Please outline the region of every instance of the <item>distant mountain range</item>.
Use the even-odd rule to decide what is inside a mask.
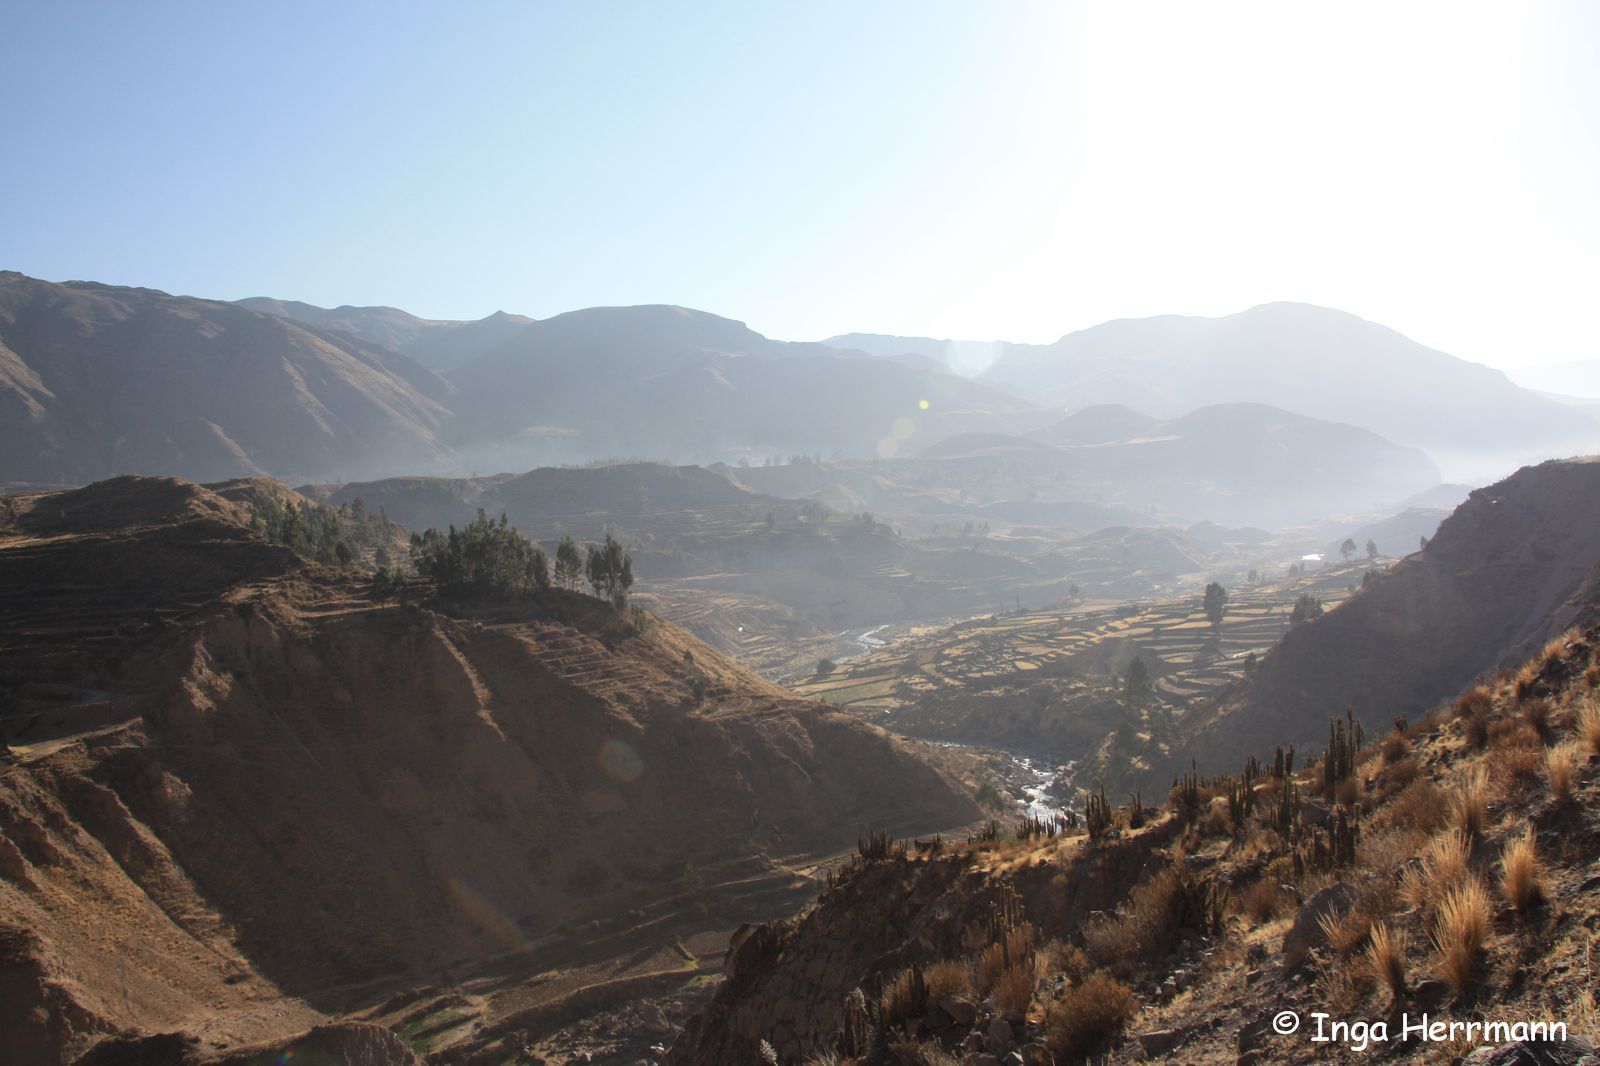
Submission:
[[[392,307],[323,307],[262,297],[231,303],[86,282],[52,283],[5,271],[0,282],[0,484],[76,484],[121,473],[163,473],[211,480],[268,474],[300,483],[513,470],[629,455],[705,464],[800,454],[869,459],[1007,457],[1021,464],[1060,461],[1063,449],[1102,448],[1086,465],[1097,476],[1161,476],[1193,486],[1196,507],[1214,493],[1259,492],[1263,482],[1307,491],[1347,483],[1353,507],[1424,489],[1435,471],[1418,447],[1450,471],[1596,449],[1600,423],[1580,409],[1528,392],[1494,371],[1418,346],[1392,331],[1333,310],[1277,303],[1218,320],[1172,317],[1111,322],[1043,346],[989,345],[949,352],[930,339],[850,335],[861,350],[772,340],[731,319],[673,306],[590,308],[540,320],[499,312],[479,321],[431,321]],[[977,380],[946,370],[950,362],[968,367],[994,359]],[[1190,517],[1246,522],[1267,516],[1195,512]]]
[[[1215,403],[1254,402],[1369,429],[1398,443],[1424,449],[1453,475],[1471,477],[1539,458],[1590,451],[1600,445],[1600,424],[1582,412],[1515,385],[1504,373],[1419,345],[1393,330],[1340,311],[1294,303],[1272,303],[1220,318],[1173,316],[1111,321],[1043,345],[935,341],[930,339],[851,334],[829,341],[881,356],[912,354],[950,365],[970,364],[980,351],[989,362],[977,380],[1040,401],[1073,408],[1117,403],[1168,418]]]
[[[238,304],[86,282],[53,283],[0,272],[0,484],[77,484],[121,473],[160,473],[212,480],[267,473],[296,482],[364,479],[393,474],[527,468],[628,453],[701,462],[782,453],[892,454],[962,431],[1032,428],[1050,421],[1048,410],[955,375],[815,345],[776,343],[728,319],[676,307],[596,308],[538,321],[500,314],[477,322],[431,322],[391,308],[323,308],[257,298]]]

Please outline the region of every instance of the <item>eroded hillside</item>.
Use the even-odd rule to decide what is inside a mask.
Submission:
[[[967,822],[977,814],[963,787],[883,733],[764,683],[669,624],[565,592],[455,615],[374,600],[361,579],[311,564],[253,532],[243,507],[201,487],[171,479],[121,478],[76,491],[0,499],[0,713],[0,912],[4,918],[0,1021],[14,1063],[63,1063],[105,1033],[186,1031],[217,1049],[284,1037],[399,988],[507,951],[532,951],[651,892],[680,893],[686,867],[764,852],[788,855],[845,844],[863,824],[889,820],[908,832]]]
[[[1466,691],[1414,723],[1370,724],[1366,746],[1337,728],[1321,758],[1258,763],[1241,748],[1238,775],[1182,779],[1164,803],[1115,807],[1098,795],[1082,824],[1023,822],[964,842],[867,840],[812,908],[791,920],[750,929],[729,948],[726,982],[669,1053],[668,1063],[930,1066],[1150,1061],[1214,1063],[1417,1061],[1497,1065],[1589,1062],[1600,1034],[1594,931],[1600,915],[1600,629],[1564,633],[1516,673]]]

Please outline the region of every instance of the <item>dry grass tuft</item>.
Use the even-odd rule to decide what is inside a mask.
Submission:
[[[1391,931],[1387,923],[1378,923],[1372,927],[1365,954],[1366,965],[1374,980],[1386,987],[1395,1003],[1402,1002],[1408,991],[1407,971],[1408,939],[1403,931]]]
[[[1553,707],[1549,700],[1540,698],[1526,701],[1519,706],[1524,720],[1542,741],[1548,734]]]
[[[1548,787],[1553,800],[1560,803],[1567,803],[1572,799],[1576,762],[1576,744],[1564,744],[1551,749],[1546,753],[1545,770]]]
[[[1327,913],[1318,918],[1318,924],[1332,950],[1341,957],[1350,956],[1365,944],[1371,928],[1371,918],[1361,907],[1353,907],[1342,914]]]
[[[1037,971],[1031,959],[1016,962],[1002,972],[994,984],[992,995],[996,1006],[1005,1014],[1025,1015],[1032,1001],[1037,979]]]
[[[1600,702],[1591,697],[1577,713],[1574,729],[1579,744],[1590,754],[1600,754]]]
[[[1400,791],[1387,807],[1389,820],[1395,826],[1431,833],[1441,829],[1446,821],[1447,803],[1440,789],[1430,781],[1423,779],[1415,781]]]
[[[1502,868],[1501,885],[1504,898],[1520,913],[1525,914],[1546,898],[1544,875],[1538,857],[1531,828],[1523,835],[1509,842],[1504,849],[1501,862]]]
[[[1487,825],[1487,806],[1489,795],[1489,783],[1486,769],[1481,765],[1473,767],[1466,775],[1459,790],[1450,798],[1451,823],[1457,831],[1473,839],[1481,837]]]
[[[1492,924],[1492,912],[1488,894],[1477,879],[1470,879],[1445,895],[1439,909],[1432,936],[1433,945],[1439,957],[1439,973],[1459,999],[1472,988],[1477,977]]]
[[[1473,715],[1463,718],[1463,735],[1468,745],[1475,750],[1483,750],[1487,745],[1489,737],[1489,727],[1487,717],[1482,715]]]
[[[1094,1054],[1118,1035],[1138,1010],[1138,1004],[1129,987],[1097,971],[1080,984],[1070,987],[1050,1009],[1046,1019],[1047,1043],[1057,1059],[1077,1061]]]
[[[1380,751],[1383,764],[1388,767],[1398,763],[1408,755],[1411,749],[1411,744],[1406,734],[1394,730],[1385,736],[1382,742]]]
[[[1284,908],[1286,902],[1284,894],[1273,879],[1264,878],[1259,880],[1246,891],[1242,900],[1242,909],[1254,925],[1261,925],[1277,917]]]
[[[1407,868],[1402,876],[1400,891],[1402,897],[1409,905],[1419,908],[1431,908],[1448,893],[1465,883],[1469,877],[1470,842],[1458,832],[1444,832],[1433,838],[1422,851],[1420,869],[1414,866]]]
[[[929,1000],[936,1003],[947,995],[969,997],[973,995],[973,971],[971,963],[965,960],[944,960],[929,966],[925,973],[925,979]]]
[[[1464,692],[1458,697],[1455,706],[1458,718],[1484,717],[1492,708],[1493,702],[1492,691],[1488,685],[1480,684]]]

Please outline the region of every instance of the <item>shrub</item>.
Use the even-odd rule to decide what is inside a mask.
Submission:
[[[1003,970],[994,984],[992,991],[994,1002],[1001,1012],[1010,1015],[1025,1015],[1031,1003],[1037,978],[1035,968],[1031,959],[1015,961]]]
[[[1394,1002],[1400,1002],[1407,995],[1407,959],[1408,941],[1403,931],[1391,931],[1387,923],[1378,923],[1372,927],[1365,954],[1367,967],[1374,980],[1388,989]]]
[[[1387,767],[1398,763],[1407,756],[1411,747],[1410,742],[1405,733],[1396,730],[1386,735],[1380,749],[1383,763]]]
[[[1501,884],[1504,897],[1518,912],[1525,914],[1545,898],[1544,878],[1538,858],[1531,829],[1509,842],[1502,853],[1502,871]]]
[[[1489,727],[1487,717],[1483,715],[1474,714],[1463,718],[1463,735],[1468,745],[1476,750],[1483,750],[1487,745],[1489,737]]]
[[[925,972],[925,982],[930,1002],[936,1002],[948,995],[970,997],[973,993],[973,976],[971,962],[964,960],[944,960],[929,966]]]
[[[1275,918],[1282,910],[1285,902],[1283,893],[1274,882],[1264,878],[1255,883],[1244,895],[1242,903],[1243,911],[1255,925],[1261,925]]]
[[[1492,915],[1488,894],[1476,879],[1470,879],[1446,895],[1440,905],[1432,936],[1433,945],[1439,957],[1439,973],[1459,999],[1470,990],[1476,978],[1490,931]]]
[[[1139,1008],[1137,1002],[1128,986],[1098,971],[1066,991],[1049,1010],[1046,1020],[1047,1043],[1056,1057],[1069,1061],[1082,1061],[1103,1047],[1119,1034]]]
[[[1445,821],[1446,803],[1440,789],[1428,780],[1417,780],[1400,791],[1388,808],[1391,823],[1397,826],[1416,829],[1426,832],[1434,832],[1443,826]]]

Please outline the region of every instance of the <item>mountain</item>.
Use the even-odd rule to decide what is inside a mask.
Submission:
[[[1399,443],[1424,449],[1453,476],[1498,475],[1517,463],[1592,450],[1600,440],[1600,422],[1520,387],[1501,372],[1419,345],[1393,330],[1340,311],[1296,303],[1272,303],[1220,318],[1174,316],[1118,320],[1066,335],[1050,345],[998,344],[996,356],[978,380],[1012,393],[1064,406],[1123,404],[1164,417],[1214,403],[1249,402],[1268,404],[1313,417],[1361,426]],[[940,359],[944,341],[929,347],[913,337],[877,340],[880,352],[896,348]]]
[[[1223,754],[1262,744],[1293,742],[1309,752],[1326,739],[1327,720],[1351,706],[1373,734],[1399,714],[1415,717],[1485,675],[1528,658],[1549,639],[1591,615],[1600,603],[1600,457],[1545,462],[1474,493],[1441,524],[1425,550],[1412,553],[1330,612],[1293,628],[1262,661],[1250,680],[1193,723],[1190,750],[1207,770],[1221,769]]]
[[[317,566],[254,531],[245,506],[180,479],[124,477],[65,492],[0,497],[0,954],[0,1024],[9,1064],[66,1063],[101,1035],[126,1032],[190,1034],[217,1049],[282,1038],[432,980],[457,981],[474,972],[529,977],[608,932],[695,911],[684,870],[847,847],[866,823],[911,833],[966,823],[979,815],[967,787],[885,732],[769,685],[667,622],[559,589],[520,602],[478,603],[468,615],[372,597],[366,577]],[[789,886],[794,871],[776,868],[740,876]],[[712,921],[747,920],[716,905]]]
[[[405,354],[436,372],[445,372],[505,342],[534,319],[501,311],[479,320],[426,320],[399,309],[381,306],[324,308],[301,302],[258,297],[236,301],[241,306],[322,329],[343,331],[369,343]]]
[[[1111,492],[1126,506],[1153,506],[1197,519],[1274,526],[1315,519],[1331,512],[1367,508],[1438,484],[1439,470],[1421,451],[1397,445],[1363,428],[1306,417],[1265,405],[1237,403],[1207,406],[1173,419],[1159,420],[1114,404],[1088,408],[1024,437],[966,433],[937,443],[921,452],[922,461],[998,462],[1076,482],[1080,498],[1095,498]]]
[[[452,442],[482,465],[505,468],[628,454],[669,455],[680,461],[712,461],[739,454],[841,452],[862,456],[899,454],[956,432],[1030,429],[1046,418],[1039,407],[954,375],[839,351],[820,345],[772,341],[734,321],[680,307],[646,306],[579,310],[529,325],[504,345],[449,373],[461,396]]]
[[[436,434],[450,417],[453,387],[409,358],[345,334],[303,325],[231,304],[86,282],[50,283],[3,271],[0,287],[0,483],[72,484],[122,473],[169,473],[210,480],[269,472],[298,480],[359,476],[398,467],[429,471],[448,461]]]

